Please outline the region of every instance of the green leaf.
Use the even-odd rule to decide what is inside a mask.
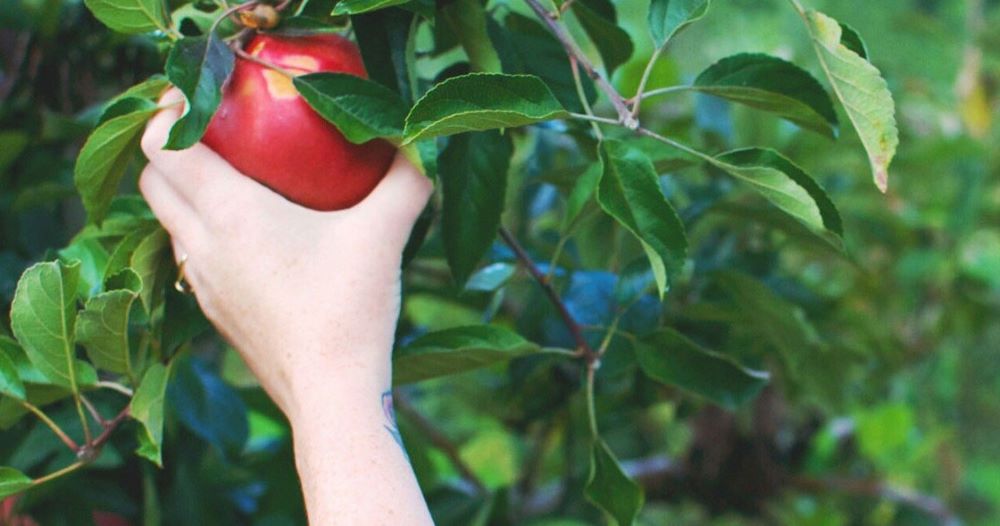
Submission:
[[[725,153],[718,156],[716,166],[749,185],[776,206],[814,230],[820,231],[824,230],[843,236],[842,220],[836,207],[824,190],[813,178],[792,162],[773,150],[754,148],[749,148]]]
[[[633,53],[634,46],[627,32],[618,25],[614,5],[607,0],[579,0],[573,7],[573,11],[581,25],[596,47],[602,59],[605,68],[609,77],[620,66],[629,60]]]
[[[139,456],[147,459],[159,466],[162,466],[161,455],[161,448],[163,437],[163,427],[165,394],[170,372],[170,368],[159,363],[155,363],[147,370],[135,392],[131,405],[130,416],[142,425],[142,429],[139,435],[140,439],[140,445],[136,452]]]
[[[30,138],[27,134],[20,131],[0,131],[0,184],[4,181],[6,169],[18,158],[30,142]]]
[[[314,73],[296,77],[293,81],[299,92],[315,111],[339,129],[349,141],[357,144],[364,143],[376,138],[397,138],[402,136],[404,123],[408,109],[398,94],[381,84],[352,75],[340,73]]]
[[[130,266],[141,279],[142,287],[140,298],[147,314],[152,314],[155,309],[163,300],[163,286],[167,278],[167,274],[171,261],[169,261],[170,247],[168,234],[162,229],[157,229],[145,237],[137,246],[130,259]]]
[[[543,80],[563,107],[571,111],[580,113],[584,111],[565,50],[562,45],[547,29],[534,19],[515,13],[510,13],[505,17],[503,26],[492,17],[487,17],[487,31],[491,41],[501,61],[504,72],[509,74],[522,73],[534,75]],[[586,75],[580,75],[587,101],[593,104],[597,99],[597,91],[592,80]]]
[[[600,151],[603,171],[597,191],[597,201],[604,210],[639,239],[648,257],[656,279],[661,297],[669,288],[668,273],[678,272],[683,266],[687,250],[687,242],[684,225],[662,193],[657,175],[651,162],[642,152],[620,141],[610,140],[603,142]]]
[[[87,302],[84,310],[80,312],[76,328],[76,338],[85,348],[92,362],[99,368],[112,372],[132,376],[132,371],[128,336],[129,314],[132,305],[138,296],[138,291],[124,289],[106,292],[93,297]]]
[[[156,103],[170,85],[170,81],[164,76],[159,74],[155,74],[142,82],[129,88],[109,101],[105,107],[107,108],[121,100],[129,98],[146,99]]]
[[[840,23],[842,31],[841,42],[843,45],[863,58],[867,60],[869,59],[869,52],[866,44],[858,32],[851,27],[843,23]]]
[[[335,7],[331,14],[335,16],[342,15],[350,15],[359,14],[408,3],[411,0],[340,0]]]
[[[112,251],[108,258],[107,264],[104,270],[103,277],[104,281],[129,267],[133,253],[143,240],[160,227],[153,225],[143,225],[125,234]]]
[[[58,262],[43,262],[35,265],[26,270],[18,283],[11,309],[11,325],[15,336],[31,361],[43,375],[53,382],[77,392],[79,385],[80,366],[75,357],[74,328],[77,314],[76,293],[80,264],[68,266]]]
[[[587,498],[600,508],[609,514],[619,526],[631,526],[634,522],[643,505],[644,497],[642,488],[626,474],[613,453],[605,442],[597,437],[592,444],[590,470],[587,485],[585,491]]]
[[[33,480],[29,477],[17,470],[9,467],[0,467],[0,498],[4,498],[18,493],[32,486]]]
[[[406,119],[405,144],[418,139],[467,132],[517,127],[553,119],[566,118],[568,114],[541,80],[531,75],[512,75],[489,73],[474,73],[449,79],[433,87],[416,103]]]
[[[78,235],[67,247],[58,251],[59,259],[68,264],[75,262],[80,262],[79,278],[77,288],[77,293],[80,298],[89,298],[102,290],[104,277],[103,272],[109,256],[103,245],[98,239],[84,235]]]
[[[166,28],[163,4],[160,0],[85,0],[85,4],[96,18],[113,30],[121,33],[132,34],[144,33],[156,30],[165,30]]]
[[[413,73],[410,69],[411,45],[414,39],[410,37],[415,33],[415,14],[396,8],[351,16],[351,26],[354,31],[370,80],[378,82],[399,93],[402,99],[408,104],[412,104],[415,98],[411,81]]]
[[[12,359],[7,353],[4,348],[0,348],[0,393],[21,400],[25,400],[26,396],[24,384]]]
[[[133,158],[138,147],[142,132],[147,122],[157,111],[156,105],[147,100],[135,98],[127,98],[119,101],[109,109],[117,113],[126,109],[131,110],[103,122],[89,137],[78,156],[74,170],[74,180],[92,222],[100,223],[106,215],[128,165]]]
[[[583,173],[578,176],[570,193],[566,200],[566,203],[563,220],[563,230],[568,229],[573,222],[578,218],[586,205],[594,195],[602,177],[603,171],[602,163],[594,162],[587,166]]]
[[[642,339],[635,349],[637,360],[644,373],[655,380],[704,397],[728,409],[735,409],[755,397],[769,383],[769,373],[747,369],[729,358],[703,348],[672,329],[664,328]]]
[[[473,71],[486,72],[501,72],[501,65],[499,57],[491,42],[487,33],[487,15],[483,3],[479,0],[457,0],[441,6],[438,12],[438,20],[443,20],[455,35],[468,56]]]
[[[747,275],[736,272],[722,272],[714,275],[713,279],[728,296],[738,315],[737,323],[748,333],[753,342],[775,350],[788,366],[791,375],[795,375],[801,368],[802,361],[813,359],[812,351],[822,351],[821,341],[815,328],[811,325],[801,308],[778,295],[763,283]]]
[[[832,138],[836,137],[838,123],[836,113],[829,95],[819,82],[810,74],[796,65],[776,57],[763,54],[739,54],[720,60],[701,73],[690,89],[723,98],[776,114],[807,129]]]
[[[841,101],[868,154],[875,184],[884,193],[888,187],[888,169],[896,153],[899,141],[894,102],[886,82],[877,68],[851,48],[857,48],[856,33],[849,31],[847,46],[843,40],[843,28],[837,21],[820,12],[811,10],[806,13],[807,23],[821,66],[832,85],[835,96]]]
[[[540,351],[537,345],[524,339],[519,335],[501,327],[485,325],[448,329],[423,335],[404,347],[396,349],[393,358],[394,384],[398,385],[416,382],[433,378],[457,374],[489,366]]]
[[[663,46],[675,35],[691,24],[705,16],[710,6],[710,0],[651,0],[648,16],[648,23],[654,41],[657,47]]]
[[[200,140],[222,100],[222,88],[234,69],[235,59],[233,51],[213,33],[207,36],[186,37],[175,43],[167,59],[166,72],[168,79],[184,93],[187,102],[184,115],[176,122],[171,130],[165,149],[172,150],[181,150],[194,145]]]
[[[485,267],[477,272],[469,278],[465,285],[465,290],[472,291],[487,292],[491,292],[495,291],[501,287],[515,274],[517,267],[509,263],[495,263]]]
[[[507,184],[507,173],[514,148],[509,137],[494,131],[459,135],[452,138],[440,157],[439,176],[442,184],[443,202],[442,234],[446,255],[456,283],[464,283],[492,244],[500,224]]]
[[[45,384],[49,383],[48,378],[41,373],[31,362],[28,358],[22,346],[14,339],[6,336],[0,335],[0,354],[6,355],[14,365],[18,376],[24,383]]]

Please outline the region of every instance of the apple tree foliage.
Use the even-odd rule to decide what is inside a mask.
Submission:
[[[888,17],[909,7],[797,0],[756,3],[701,0],[293,0],[273,3],[282,15],[275,34],[338,32],[358,42],[370,79],[325,72],[298,76],[293,84],[310,105],[355,144],[384,138],[405,149],[437,187],[405,253],[404,305],[392,362],[402,430],[420,482],[438,524],[706,524],[715,513],[737,522],[918,524],[957,521],[948,498],[985,518],[1000,467],[996,462],[958,482],[925,485],[929,473],[952,473],[922,466],[928,458],[997,453],[976,425],[959,440],[960,423],[923,438],[906,393],[925,378],[911,360],[973,378],[1000,335],[982,322],[999,303],[1000,236],[978,226],[1000,209],[979,202],[998,187],[984,176],[997,161],[982,145],[991,128],[988,90],[977,83],[961,103],[962,142],[930,143],[932,107],[912,119],[914,142],[941,152],[905,160],[907,174],[958,172],[958,190],[923,176],[923,194],[912,195],[892,164],[900,144],[894,92],[879,66],[898,60],[897,76],[920,59],[886,56],[848,23],[892,33]],[[240,44],[251,32],[234,15],[257,5],[223,0],[23,0],[0,14],[4,52],[0,144],[0,244],[0,462],[0,497],[19,495],[18,507],[48,524],[85,524],[106,511],[140,524],[301,524],[303,517],[286,424],[234,353],[213,332],[192,298],[173,290],[177,271],[168,238],[134,188],[143,160],[137,141],[171,84],[184,92],[188,108],[163,147],[182,150],[198,142],[217,108]],[[1000,415],[997,403],[968,391],[974,414]],[[930,21],[955,2],[911,2]],[[957,349],[985,349],[949,361],[925,356]],[[32,182],[16,173],[64,173]],[[931,85],[949,74],[927,66]],[[978,371],[996,390],[998,375]],[[915,217],[927,201],[929,221]]]

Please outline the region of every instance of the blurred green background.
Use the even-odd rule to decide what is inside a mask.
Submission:
[[[895,96],[902,142],[885,197],[874,190],[860,145],[849,130],[835,144],[757,112],[687,95],[648,104],[648,120],[715,150],[750,144],[779,148],[822,180],[845,218],[846,256],[797,231],[765,209],[737,202],[690,228],[698,268],[751,274],[769,285],[763,291],[736,278],[728,294],[706,292],[696,303],[679,291],[663,307],[677,324],[721,350],[751,359],[766,346],[788,349],[780,382],[749,407],[731,415],[679,397],[663,397],[610,357],[598,388],[602,425],[611,446],[641,476],[653,477],[642,524],[733,524],[870,525],[944,523],[946,516],[919,512],[907,499],[933,499],[971,525],[1000,525],[1000,125],[1000,2],[993,0],[810,0],[806,2],[859,30]],[[114,35],[93,19],[78,0],[0,0],[0,319],[6,320],[16,281],[26,267],[68,246],[86,220],[71,180],[75,155],[107,99],[163,68],[159,49],[149,38]],[[293,524],[302,519],[285,425],[228,349],[211,342],[179,372],[191,395],[172,394],[164,473],[122,458],[29,499],[26,505],[45,524],[80,524],[69,509],[97,506],[132,516],[157,492],[165,522],[181,524]],[[401,414],[402,428],[419,476],[440,524],[469,524],[483,504],[463,491],[454,467],[420,428],[426,418],[456,443],[459,455],[491,489],[524,487],[523,465],[537,465],[532,485],[570,490],[538,503],[552,516],[586,517],[593,512],[579,494],[584,456],[575,403],[557,411],[577,390],[577,378],[556,366],[513,364],[510,370],[489,370],[415,386],[405,393],[413,412]],[[786,58],[817,72],[803,26],[783,0],[717,0],[708,16],[675,42],[654,74],[653,86],[686,82],[724,55],[757,50]],[[496,310],[496,298],[454,290],[435,278],[442,269],[439,243],[433,235],[407,278],[403,333],[475,323]],[[543,256],[559,238],[544,174],[570,162],[540,148],[521,156],[510,215]],[[562,338],[531,281],[518,280],[505,293],[520,306],[497,318],[543,344]],[[637,51],[614,80],[624,93],[632,93],[652,48],[644,33],[645,1],[616,1]],[[601,326],[601,293],[608,291],[607,273],[582,270],[565,286],[565,296],[580,318]],[[37,464],[51,459],[26,423],[0,434],[1,463]],[[571,251],[581,267],[605,268],[608,248],[598,225],[574,235]],[[665,462],[683,462],[690,475],[676,487]],[[248,414],[227,431],[213,415]],[[509,0],[494,7],[521,10],[520,2]],[[688,188],[677,198],[697,204]],[[888,496],[889,487],[914,494]],[[781,331],[768,331],[780,317]]]

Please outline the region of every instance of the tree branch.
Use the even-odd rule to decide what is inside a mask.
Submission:
[[[577,346],[577,353],[587,358],[588,364],[597,359],[597,354],[587,341],[580,326],[572,316],[566,305],[545,275],[541,271],[510,231],[501,226],[498,233],[504,242],[513,250],[518,259],[540,285],[551,302],[556,308],[561,318],[568,329]]]
[[[802,491],[813,493],[836,492],[853,495],[885,500],[910,507],[936,519],[941,526],[957,526],[961,524],[961,520],[937,497],[891,486],[884,482],[876,480],[835,478],[824,478],[794,477],[791,482],[792,486]]]
[[[394,395],[394,407],[400,413],[406,416],[429,441],[446,456],[464,480],[476,489],[477,493],[484,495],[488,494],[488,490],[485,485],[469,467],[461,457],[457,446],[446,436],[428,419],[423,415],[412,405],[407,397],[397,391]]]
[[[599,89],[605,93],[616,110],[622,125],[629,129],[634,129],[638,128],[638,122],[631,112],[620,93],[613,87],[605,76],[599,71],[594,66],[577,45],[572,37],[537,0],[525,0],[538,17],[543,21],[550,31],[563,46],[567,54],[573,57],[595,83]]]

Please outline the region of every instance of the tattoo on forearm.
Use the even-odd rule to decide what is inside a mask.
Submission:
[[[392,390],[388,390],[382,393],[382,403],[385,419],[384,427],[390,434],[400,447],[404,454],[408,456],[400,434],[396,420],[393,402]]]

